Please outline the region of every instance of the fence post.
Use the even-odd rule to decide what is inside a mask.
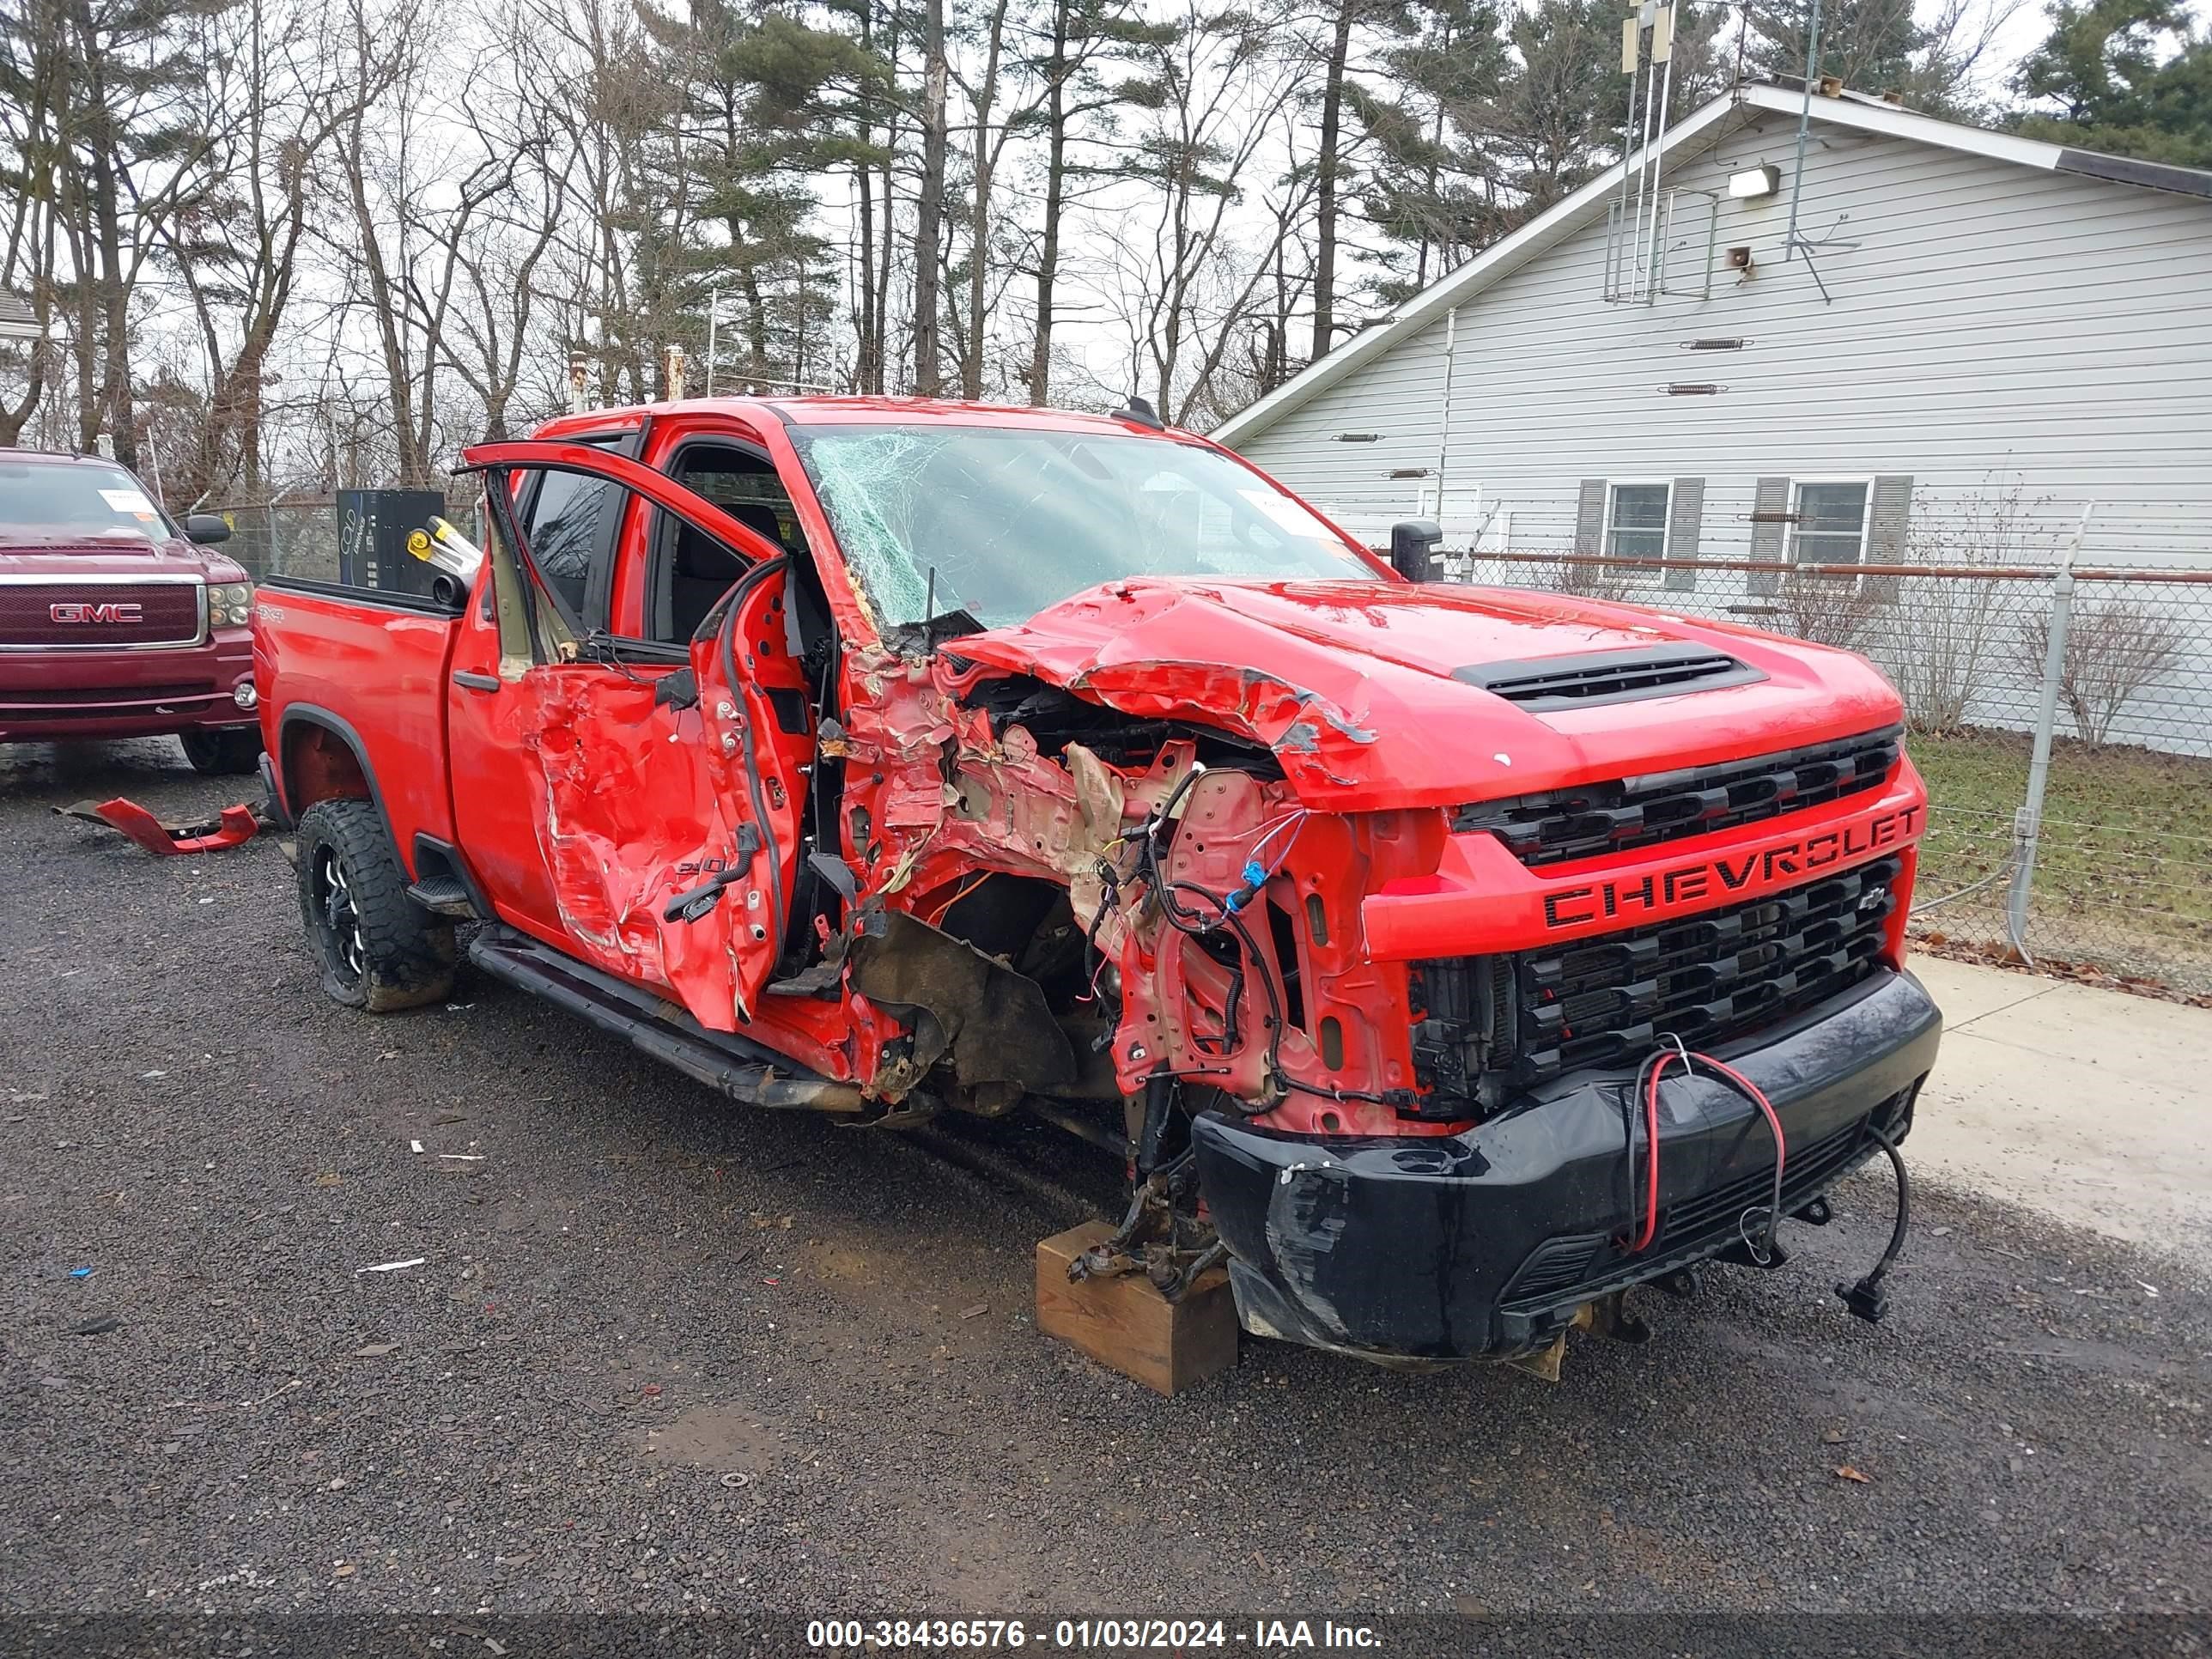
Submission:
[[[2014,815],[2015,858],[2008,902],[2008,933],[2013,947],[2021,959],[2033,965],[2025,939],[2057,711],[2064,668],[2066,644],[2075,582],[2072,566],[2082,544],[2094,505],[2085,503],[2075,532],[2064,548],[2052,580],[2045,664],[2025,801]]]

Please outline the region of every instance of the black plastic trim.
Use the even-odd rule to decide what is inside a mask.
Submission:
[[[258,586],[260,591],[294,592],[450,619],[460,617],[466,610],[466,594],[457,603],[447,603],[430,595],[319,580],[285,574],[268,577]]]
[[[1505,1358],[1548,1346],[1586,1300],[1717,1255],[1737,1240],[1735,1218],[1706,1218],[1636,1257],[1614,1244],[1631,1223],[1627,1128],[1635,1067],[1595,1071],[1510,1100],[1495,1117],[1452,1135],[1325,1137],[1267,1130],[1227,1114],[1204,1111],[1193,1121],[1201,1191],[1231,1255],[1231,1278],[1247,1328],[1328,1349],[1384,1358]],[[1887,969],[1783,1030],[1721,1052],[1771,1097],[1792,1144],[1814,1160],[1803,1182],[1785,1178],[1785,1207],[1801,1208],[1879,1147],[1863,1133],[1835,1154],[1832,1138],[1879,1115],[1893,1136],[1908,1128],[1913,1094],[1936,1060],[1942,1020],[1933,1001],[1910,975]],[[1772,1170],[1773,1142],[1762,1115],[1743,1096],[1706,1078],[1674,1075],[1662,1085],[1662,1213],[1694,1214]],[[1589,1251],[1558,1269],[1539,1253],[1586,1244]],[[1535,1261],[1543,1268],[1537,1288],[1514,1283]]]
[[[1450,678],[1491,692],[1531,714],[1613,705],[1656,697],[1687,695],[1764,680],[1766,674],[1721,650],[1688,641],[1654,646],[1467,665],[1454,670]]]
[[[678,1008],[642,988],[606,975],[512,928],[495,925],[481,929],[468,948],[471,962],[483,970],[628,1041],[642,1052],[737,1101],[768,1108],[858,1114],[868,1106],[859,1088],[799,1067],[786,1056],[740,1036],[709,1031]]]
[[[425,854],[441,861],[447,872],[460,883],[466,892],[471,908],[478,920],[493,921],[496,915],[467,860],[457,845],[419,830],[413,840],[413,877],[417,882],[427,878]]]

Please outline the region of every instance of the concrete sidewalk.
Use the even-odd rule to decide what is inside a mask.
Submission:
[[[1908,963],[1941,1006],[1947,1023],[1942,1054],[1921,1101],[1906,1150],[1913,1168],[1941,1183],[2008,1200],[2112,1236],[2169,1248],[2212,1244],[2212,1012],[1997,968],[1917,955]]]

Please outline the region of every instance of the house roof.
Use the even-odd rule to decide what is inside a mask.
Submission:
[[[32,307],[27,301],[10,292],[0,289],[0,339],[39,339],[43,334]]]
[[[1662,158],[1707,150],[1768,113],[1800,114],[1833,126],[1910,140],[2048,172],[2065,173],[2212,199],[2212,171],[2136,161],[1948,122],[1850,90],[1829,92],[1760,82],[1741,84],[1671,125],[1652,149]],[[1622,169],[1610,167],[1571,194],[1399,307],[1272,392],[1238,411],[1209,435],[1231,447],[1254,435],[1574,233],[1603,213],[1622,178]],[[1625,168],[1642,167],[1653,152],[1640,149],[1625,159]]]

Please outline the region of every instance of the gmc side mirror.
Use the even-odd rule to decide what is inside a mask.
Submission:
[[[199,544],[211,544],[227,541],[232,533],[230,526],[221,517],[214,514],[195,513],[188,515],[185,523],[186,538],[191,542]]]
[[[1392,568],[1410,581],[1421,582],[1431,580],[1434,556],[1443,537],[1440,526],[1433,520],[1408,520],[1392,526],[1389,558]]]

